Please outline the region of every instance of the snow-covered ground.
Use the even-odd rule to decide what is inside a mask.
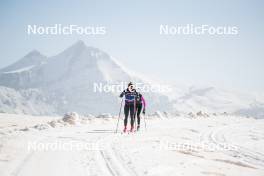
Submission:
[[[7,176],[11,175],[18,176],[34,176],[38,175],[49,176],[74,175],[78,176],[87,175],[102,175],[123,176],[130,175],[134,176],[179,175],[198,175],[209,176],[264,175],[264,120],[259,120],[248,118],[225,116],[219,116],[192,118],[182,116],[178,117],[161,119],[147,118],[147,130],[145,130],[143,119],[141,132],[130,134],[115,133],[117,118],[100,118],[84,117],[63,121],[61,117],[39,117],[20,115],[0,114],[0,176]],[[120,121],[120,128],[121,131],[122,121]]]

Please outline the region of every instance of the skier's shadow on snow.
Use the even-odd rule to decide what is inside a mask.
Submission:
[[[85,132],[88,133],[115,133],[115,131],[113,130],[97,129],[95,130]]]

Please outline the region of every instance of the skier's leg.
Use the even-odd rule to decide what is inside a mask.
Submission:
[[[124,131],[126,129],[128,117],[129,111],[129,105],[125,104],[124,109],[125,116],[124,121]]]
[[[131,127],[131,131],[133,129],[134,125],[134,116],[135,118],[134,113],[134,106],[135,105],[131,104],[129,110],[130,108],[130,116],[131,122],[130,120]]]
[[[142,109],[142,105],[138,105],[137,108],[137,115],[138,127],[140,124],[140,116]]]
[[[140,114],[142,109],[142,105],[137,105],[137,113],[136,111],[137,115],[136,113],[137,117],[137,130],[139,130],[140,126]]]

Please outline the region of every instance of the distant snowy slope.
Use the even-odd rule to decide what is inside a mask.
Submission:
[[[39,51],[34,50],[28,54],[18,61],[11,65],[0,70],[0,73],[9,72],[16,72],[16,70],[22,70],[24,68],[28,68],[33,66],[37,66],[42,64],[46,62],[47,57],[38,52]]]
[[[188,112],[194,111],[192,112],[202,111],[212,113],[223,113],[221,112],[236,113],[242,115],[258,116],[260,115],[259,111],[263,110],[263,98],[262,100],[252,94],[246,93],[241,93],[233,91],[212,87],[190,87],[188,91],[187,91],[182,95],[173,100],[174,108],[180,110]],[[252,113],[242,113],[248,111]]]
[[[9,87],[17,89],[20,88],[31,88],[31,87],[30,83],[34,74],[42,65],[46,63],[47,59],[47,57],[39,53],[38,51],[34,50],[28,54],[18,61],[11,65],[0,70],[0,85]]]
[[[40,115],[48,115],[57,114],[55,106],[51,104],[51,103],[43,93],[43,92],[37,89],[16,90],[11,88],[0,86],[0,112],[5,113],[25,114]]]

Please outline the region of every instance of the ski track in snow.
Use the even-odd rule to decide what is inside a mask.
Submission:
[[[96,176],[99,172],[103,174],[103,175],[116,176],[137,176],[137,175],[134,170],[130,167],[126,166],[124,161],[118,153],[112,144],[112,140],[115,136],[117,134],[107,134],[102,137],[101,134],[100,134],[88,141],[94,143],[102,141],[102,142],[109,144],[102,150],[87,151],[87,155],[93,155],[92,161],[93,160],[97,161],[96,162],[93,167],[98,167],[96,168],[89,168],[89,172],[91,172],[91,170],[98,170],[95,174]],[[31,165],[30,161],[31,162],[34,162],[34,158],[38,159],[36,160],[42,160],[42,155],[44,154],[31,151],[24,158],[21,162],[12,173],[12,175],[17,176],[24,176],[28,175],[28,173],[24,171],[24,170],[27,165]],[[41,142],[47,142],[53,139],[67,139],[68,142],[73,140],[76,141],[80,141],[85,142],[85,140],[74,137],[75,133],[76,134],[81,132],[77,131],[71,135],[67,134],[65,136],[61,135],[57,136],[44,136]],[[46,170],[50,170],[53,168],[48,168],[50,165],[48,162],[53,159],[51,157],[50,160],[47,160],[47,163],[40,163],[44,166],[47,165],[47,168],[44,168]],[[40,175],[38,174],[42,172],[39,169],[35,175]],[[91,139],[88,132],[87,138]],[[93,174],[89,173],[87,174],[89,175],[93,175]],[[53,157],[52,153],[50,156]]]
[[[223,150],[223,152],[224,153],[230,156],[233,156],[239,162],[245,163],[245,166],[248,166],[254,168],[259,165],[259,169],[264,169],[264,154],[263,154],[259,152],[253,151],[242,146],[228,143],[236,149],[228,150]],[[222,147],[222,149],[224,149],[224,143],[227,143],[226,139],[227,137],[225,133],[230,131],[227,130],[229,129],[239,125],[235,124],[231,124],[233,125],[225,125],[220,127],[214,128],[204,131],[201,135],[200,139],[202,142],[206,142],[212,144]]]
[[[129,176],[134,175],[132,176],[136,176],[138,175],[134,172],[128,167],[125,164],[124,160],[120,160],[120,156],[117,155],[117,152],[115,152],[113,146],[111,146],[111,145],[107,147],[107,150],[102,150],[100,151],[101,155],[103,158],[108,169],[112,176]],[[103,139],[111,143],[111,138],[115,136],[107,136],[107,137]]]

